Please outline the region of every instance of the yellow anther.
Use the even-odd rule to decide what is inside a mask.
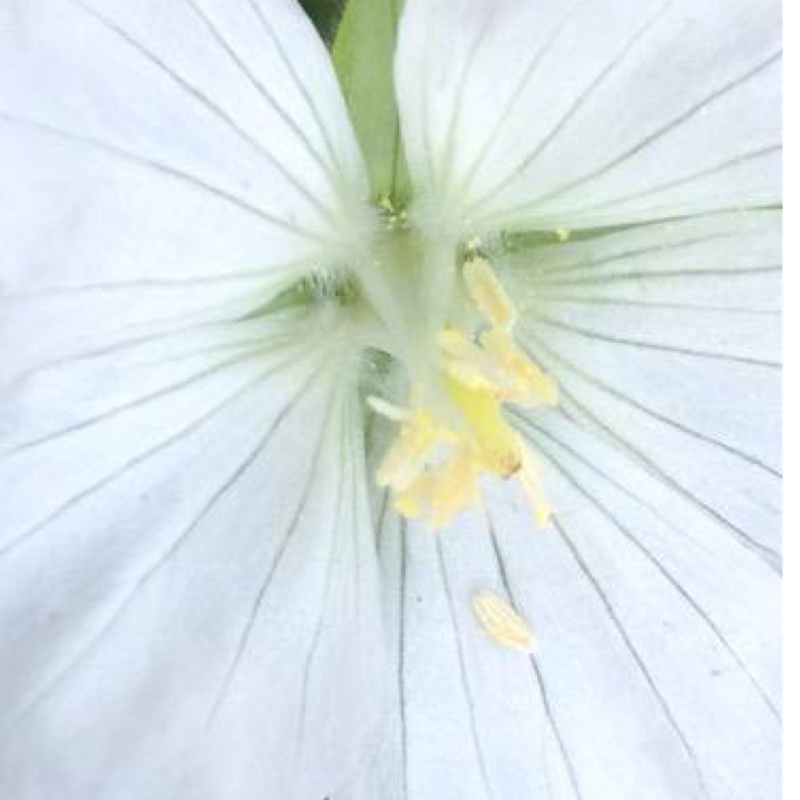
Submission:
[[[477,481],[479,466],[467,447],[459,447],[450,459],[442,463],[438,468],[430,470],[421,475],[405,490],[395,495],[395,508],[401,514],[409,518],[424,517],[433,529],[439,529],[459,513],[477,502],[479,494]]]
[[[510,329],[516,320],[516,314],[512,304],[503,287],[486,260],[480,257],[475,257],[466,262],[463,269],[464,279],[470,296],[486,319],[493,326]]]
[[[550,505],[546,498],[540,478],[540,467],[530,452],[520,441],[520,447],[522,458],[522,465],[518,475],[519,481],[537,526],[545,527],[549,521],[552,513]]]
[[[569,240],[571,233],[569,229],[564,228],[560,228],[555,230],[555,234],[559,241],[563,243]]]
[[[484,350],[473,341],[462,331],[455,329],[444,329],[439,336],[439,343],[445,358],[443,365],[443,372],[470,387],[491,390],[496,390],[497,376],[493,375],[494,366]]]
[[[529,405],[553,406],[558,403],[558,387],[554,380],[524,354],[513,342],[508,332],[500,329],[493,329],[483,333],[480,340],[491,361],[501,369],[505,379],[502,384],[504,399],[512,400]]]
[[[396,491],[402,491],[412,484],[424,470],[436,446],[445,442],[456,442],[458,437],[438,424],[425,408],[415,410],[408,421],[404,423],[377,471],[376,479],[379,486],[390,486]]]
[[[445,383],[448,393],[468,424],[480,462],[484,469],[502,477],[509,477],[521,467],[522,458],[517,437],[501,413],[500,405],[494,393],[485,389],[472,387],[450,376],[445,376]]]
[[[528,624],[507,602],[491,591],[481,589],[473,598],[473,608],[478,622],[483,630],[493,641],[505,647],[529,654],[533,652],[535,643],[533,634]]]
[[[439,414],[442,387],[452,406],[453,414],[445,413],[455,423],[445,425],[425,404],[426,398],[420,385],[411,389],[410,410],[373,396],[367,401],[375,411],[400,424],[399,431],[377,471],[377,484],[393,489],[396,511],[409,518],[420,517],[437,529],[478,500],[480,473],[490,473],[505,479],[517,475],[538,526],[544,526],[551,515],[538,475],[538,465],[503,415],[502,403],[512,401],[538,407],[557,403],[557,384],[516,346],[510,334],[516,317],[513,305],[487,262],[473,251],[464,266],[464,279],[470,295],[490,326],[475,338],[460,329],[445,328],[439,335],[441,385],[433,388]]]

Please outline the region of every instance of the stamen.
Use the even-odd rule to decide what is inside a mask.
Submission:
[[[422,517],[436,530],[479,499],[478,478],[485,472],[507,479],[516,475],[538,526],[547,525],[551,512],[540,481],[538,463],[503,415],[502,404],[511,401],[530,406],[549,406],[558,402],[557,384],[515,344],[510,334],[517,315],[501,284],[485,260],[473,254],[464,266],[464,279],[471,297],[490,326],[475,338],[456,328],[446,328],[439,333],[441,385],[432,389],[440,404],[442,391],[453,406],[446,425],[422,401],[421,386],[412,391],[409,410],[375,397],[368,398],[373,410],[401,424],[400,429],[377,472],[377,484],[393,489],[395,509],[408,518]]]
[[[391,446],[379,468],[376,477],[377,485],[390,487],[397,491],[402,491],[410,486],[423,472],[428,462],[428,458],[437,444],[444,442],[457,442],[458,436],[437,424],[431,413],[424,408],[415,410],[410,419],[401,426],[399,434]]]
[[[516,320],[516,312],[502,285],[490,267],[486,260],[480,257],[474,257],[466,262],[463,269],[464,278],[471,297],[483,315],[493,326],[510,329]]]
[[[461,447],[455,453],[452,458],[442,464],[439,469],[427,471],[404,491],[395,496],[395,507],[398,512],[409,518],[424,517],[434,530],[441,528],[461,511],[471,506],[479,500],[478,481],[479,463],[467,448]]]
[[[529,450],[520,444],[522,455],[522,466],[519,473],[520,484],[536,523],[540,527],[545,527],[549,521],[552,513],[551,507],[546,498],[540,478],[540,470],[539,466]]]
[[[477,619],[484,632],[494,641],[502,646],[529,654],[534,651],[534,636],[526,621],[505,601],[493,592],[486,590],[482,590],[473,597],[473,608]]]
[[[494,329],[482,333],[481,342],[485,351],[500,367],[509,380],[503,399],[512,400],[530,406],[552,406],[558,403],[558,387],[554,380],[517,348],[506,330]]]
[[[502,415],[499,404],[493,393],[484,389],[471,388],[448,376],[445,380],[445,385],[450,396],[469,424],[482,466],[489,471],[506,478],[512,475],[521,467],[522,458],[518,445],[518,439]]]

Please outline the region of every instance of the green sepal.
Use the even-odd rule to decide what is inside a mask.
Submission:
[[[409,180],[403,152],[393,79],[393,66],[399,14],[402,0],[349,0],[340,21],[333,46],[333,59],[362,151],[367,164],[373,193],[377,202],[389,200],[394,208],[401,208],[406,204],[409,194]]]

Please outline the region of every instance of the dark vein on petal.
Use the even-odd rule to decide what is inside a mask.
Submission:
[[[622,402],[684,434],[718,448],[746,463],[761,469],[776,478],[782,478],[781,472],[754,455],[714,437],[684,424],[641,403],[629,395],[617,390],[594,375],[585,371],[559,354],[559,353],[539,340],[537,349],[542,348],[548,353],[551,358],[591,385]]]
[[[272,557],[257,592],[238,640],[233,660],[226,671],[207,717],[206,728],[212,725],[218,714],[230,689],[248,646],[256,623],[261,613],[264,601],[274,578],[297,532],[299,523],[310,499],[317,476],[321,451],[324,444],[330,416],[329,411],[323,420],[318,433],[307,477],[289,522],[283,532],[279,546]]]
[[[306,655],[302,673],[302,690],[299,714],[299,732],[296,745],[296,758],[298,765],[305,746],[305,734],[307,726],[308,692],[312,668],[325,625],[329,597],[334,573],[340,564],[342,538],[340,531],[346,505],[346,499],[344,486],[347,469],[345,463],[350,448],[345,445],[347,424],[343,423],[340,433],[340,459],[336,506],[337,510],[331,522],[331,545],[329,549],[321,609],[314,632],[310,647]],[[357,536],[357,519],[352,519],[352,529]],[[355,513],[357,505],[353,496],[350,508]],[[356,487],[351,487],[355,491]]]
[[[538,452],[543,453],[568,482],[584,497],[638,550],[667,581],[708,627],[719,642],[732,658],[775,718],[780,719],[780,712],[765,690],[760,684],[743,659],[729,641],[721,629],[699,603],[677,578],[641,539],[627,526],[599,499],[599,495],[592,492],[569,471],[564,467],[562,462],[537,438],[534,442]],[[529,421],[529,427],[555,444],[602,479],[613,485],[606,475],[578,452],[549,431]]]
[[[682,347],[678,346],[614,336],[578,327],[568,323],[538,313],[530,315],[539,323],[568,332],[583,338],[642,349],[672,353],[694,358],[742,364],[771,369],[781,369],[781,363],[759,359],[752,357]]]
[[[34,120],[16,116],[0,110],[0,119],[10,124],[26,127],[59,139],[95,149],[141,168],[149,170],[160,176],[169,177],[224,201],[256,217],[261,221],[282,229],[300,238],[309,239],[324,243],[320,236],[285,219],[273,215],[262,208],[198,176],[181,169],[129,151],[116,145],[91,137]]]
[[[745,268],[717,268],[681,270],[644,270],[607,274],[589,278],[568,279],[564,280],[558,278],[554,280],[544,277],[541,283],[543,287],[559,286],[604,285],[615,282],[640,281],[668,279],[689,279],[711,277],[735,278],[772,273],[780,273],[782,269],[781,265],[765,265]]]
[[[616,432],[563,387],[561,393],[564,399],[573,405],[592,423],[603,432],[613,447],[640,465],[652,476],[687,500],[706,515],[721,524],[743,547],[756,556],[769,568],[776,573],[780,573],[780,553],[758,541],[750,534],[735,524],[715,508],[701,499],[663,469],[654,461]]]
[[[188,540],[191,534],[198,528],[208,515],[227,494],[232,491],[261,455],[273,435],[277,431],[298,398],[320,376],[314,373],[286,403],[245,459],[203,505],[199,512],[151,565],[134,581],[129,590],[112,614],[100,628],[47,683],[33,699],[27,703],[15,718],[15,722],[27,715],[61,683],[64,679],[109,632],[141,590]]]
[[[264,158],[316,209],[329,220],[333,220],[332,214],[294,173],[266,147],[264,143],[245,130],[231,115],[193,84],[172,68],[159,56],[136,39],[117,23],[79,0],[72,1],[104,27],[115,34],[165,75],[177,86],[233,131],[241,140],[245,142]],[[210,29],[215,30],[204,16],[195,8]],[[192,7],[190,0],[184,0]]]
[[[460,101],[477,61],[476,57],[491,28],[491,18],[497,10],[491,5],[487,17],[478,29],[467,49],[456,85],[445,136],[444,157],[444,163],[439,177],[444,194],[451,176],[456,149],[456,135],[461,119],[462,108]]]
[[[441,579],[448,607],[454,634],[454,642],[457,652],[460,676],[464,697],[468,712],[470,731],[476,755],[483,786],[488,797],[493,798],[494,794],[491,788],[486,761],[481,745],[478,729],[476,709],[470,686],[460,627],[458,623],[454,599],[446,568],[442,545],[442,538],[438,535],[435,540]]]
[[[654,142],[675,130],[688,120],[704,111],[709,105],[745,84],[781,58],[781,51],[778,51],[737,77],[721,86],[691,106],[685,111],[648,135],[635,145],[594,170],[575,179],[523,206],[527,207],[547,202],[568,192],[573,189],[607,173],[641,152]],[[511,209],[509,213],[515,213],[519,208]]]
[[[44,371],[62,368],[66,366],[121,352],[129,348],[205,329],[224,328],[230,326],[232,321],[241,321],[241,314],[238,319],[223,318],[210,320],[204,317],[188,324],[156,331],[132,338],[69,355],[36,365],[15,376],[15,382],[21,383]],[[117,329],[114,333],[118,333],[126,330],[135,330],[144,326],[157,325],[157,321],[148,321]],[[197,315],[193,313],[188,315],[190,319]]]
[[[309,138],[297,122],[276,100],[263,81],[259,79],[223,34],[219,28],[194,0],[183,0],[203,22],[208,31],[258,93],[291,130],[295,136],[305,147],[319,167],[329,178],[333,178],[330,164],[326,162]]]
[[[623,297],[605,297],[552,294],[548,292],[546,296],[547,301],[562,304],[593,305],[619,307],[638,309],[649,309],[673,311],[687,311],[701,313],[753,316],[776,317],[781,315],[782,311],[778,308],[751,308],[735,306],[710,305],[687,303],[634,300]]]
[[[723,239],[734,239],[742,234],[738,231],[725,231],[691,237],[677,241],[662,240],[655,244],[648,244],[595,258],[590,254],[577,261],[563,265],[549,265],[545,264],[537,268],[537,276],[559,275],[576,271],[593,270],[601,266],[655,253],[662,254],[678,249],[690,247],[700,244],[705,244]],[[660,228],[667,230],[667,225],[647,225],[647,233]],[[608,245],[602,239],[611,238],[614,234],[609,234],[600,237],[602,245]]]
[[[43,519],[28,528],[0,548],[0,557],[7,555],[45,529],[54,521],[100,489],[114,482],[135,467],[145,462],[154,455],[182,440],[216,416],[222,409],[239,400],[272,375],[294,363],[294,359],[289,359],[271,367],[257,378],[221,401],[181,430],[128,460],[113,471],[61,503]]]
[[[547,134],[525,158],[515,166],[513,171],[505,176],[471,204],[470,208],[474,211],[481,208],[522,173],[550,144],[567,125],[608,77],[623,64],[629,55],[657,24],[674,4],[676,0],[669,0],[657,9],[656,13],[647,19],[633,34],[624,45],[570,104],[566,112]]]
[[[591,570],[561,521],[554,517],[553,525],[579,569],[595,592],[605,612],[615,628],[654,696],[667,722],[674,732],[691,763],[697,778],[698,786],[703,796],[710,797],[697,754],[680,726],[675,716],[642,657],[618,616],[614,607],[598,579]]]
[[[179,381],[168,385],[84,419],[68,426],[35,438],[17,444],[0,454],[0,462],[43,444],[52,442],[70,434],[86,429],[116,416],[163,398],[188,387],[204,379],[224,371],[228,368],[263,354],[263,346],[214,365]]]
[[[275,277],[276,273],[308,267],[304,262],[289,262],[282,264],[269,266],[250,271],[231,272],[226,274],[201,274],[179,278],[158,278],[150,277],[134,278],[110,282],[38,286],[33,289],[8,292],[5,296],[11,299],[24,299],[85,293],[125,291],[140,288],[173,288],[234,283],[241,281],[261,281]]]
[[[531,654],[528,658],[536,691],[541,700],[543,710],[565,766],[570,783],[578,800],[582,800],[576,769],[573,763],[555,716],[544,676],[535,657]],[[487,530],[503,587],[512,606],[517,609],[523,609],[513,590],[505,558],[497,536],[496,530],[487,507],[486,513]]]
[[[323,117],[310,92],[301,79],[292,61],[289,57],[279,37],[267,19],[257,0],[247,0],[258,19],[260,24],[285,66],[291,78],[304,100],[307,107],[311,113],[324,140],[329,156],[334,164],[341,169],[338,153],[331,139]]]
[[[398,684],[401,737],[401,758],[403,789],[403,800],[408,800],[408,738],[406,704],[407,693],[406,678],[406,631],[408,595],[407,588],[407,562],[408,558],[407,527],[407,520],[401,516],[399,527],[400,567],[399,584],[398,659],[397,677]]]
[[[510,118],[512,110],[515,104],[527,89],[536,73],[542,61],[556,43],[578,9],[587,4],[587,0],[581,0],[568,9],[562,18],[557,22],[543,46],[536,51],[523,72],[521,78],[510,95],[489,135],[466,171],[462,182],[458,188],[461,193],[466,194],[481,164],[485,162],[501,131]]]
[[[691,183],[699,179],[708,177],[748,162],[782,151],[782,144],[776,143],[739,155],[730,158],[709,167],[658,185],[629,194],[608,199],[595,205],[580,207],[580,213],[582,214],[617,205]]]
[[[381,503],[376,522],[376,528],[377,532],[376,541],[376,548],[378,553],[382,552],[383,540],[383,530],[389,508],[390,493],[390,489],[386,488],[382,491]]]

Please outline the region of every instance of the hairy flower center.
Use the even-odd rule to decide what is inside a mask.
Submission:
[[[437,332],[431,386],[412,382],[408,406],[400,407],[378,398],[370,398],[374,410],[399,424],[398,432],[377,471],[377,483],[393,491],[395,509],[406,517],[423,519],[436,529],[479,500],[479,479],[482,474],[518,479],[538,525],[545,525],[551,512],[543,493],[535,459],[503,414],[503,404],[511,402],[531,407],[555,405],[558,394],[556,384],[516,346],[512,335],[517,312],[486,259],[472,252],[461,267],[460,277],[469,300],[483,320],[476,330],[468,331],[446,324]]]

